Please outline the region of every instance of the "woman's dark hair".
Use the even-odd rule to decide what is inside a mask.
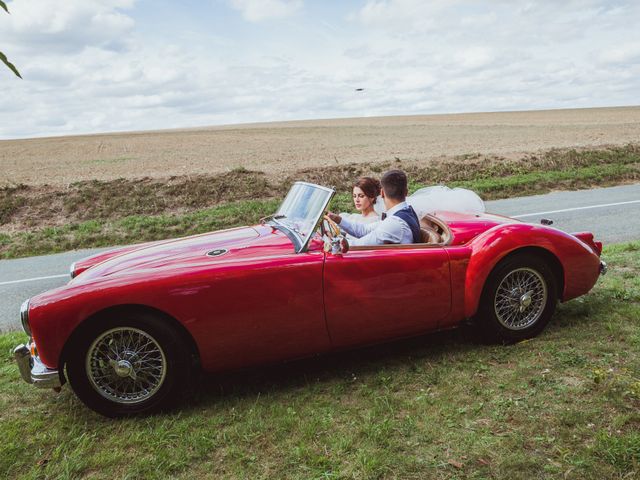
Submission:
[[[375,202],[381,190],[381,186],[380,182],[376,179],[371,177],[361,177],[354,183],[354,187],[359,187],[368,198],[372,199],[372,203],[376,203]]]
[[[406,173],[401,170],[389,170],[381,177],[381,183],[384,189],[385,196],[391,199],[398,200],[403,200],[406,198],[408,185]]]

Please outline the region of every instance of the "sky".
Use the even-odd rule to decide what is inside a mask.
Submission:
[[[139,130],[181,128],[254,122],[326,118],[639,105],[640,88],[640,3],[636,1],[394,0],[186,0],[178,2],[165,0],[15,0],[6,2],[11,14],[0,11],[0,50],[21,70],[22,81],[0,64],[0,139]]]

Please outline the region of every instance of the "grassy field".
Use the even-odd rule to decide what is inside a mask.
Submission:
[[[276,181],[259,172],[237,169],[218,176],[188,176],[163,179],[145,179],[79,182],[64,188],[20,185],[0,189],[0,259],[59,252],[74,249],[127,244],[206,232],[211,230],[256,223],[261,216],[273,213],[294,180],[304,180],[335,187],[339,193],[332,207],[339,211],[352,211],[350,193],[354,179],[362,175],[378,175],[390,168],[404,168],[410,177],[412,191],[427,185],[440,184],[470,188],[486,199],[545,193],[554,189],[573,189],[610,185],[640,180],[640,145],[629,145],[595,150],[551,150],[539,155],[531,155],[515,160],[477,155],[465,155],[449,161],[424,165],[397,160],[389,162],[305,169],[293,172]]]
[[[208,377],[181,408],[170,414],[117,421],[104,419],[84,408],[66,386],[60,394],[37,390],[22,382],[11,358],[11,348],[25,337],[16,333],[0,335],[0,478],[229,478],[328,479],[337,478],[468,479],[493,478],[516,479],[555,478],[572,479],[637,478],[640,474],[640,242],[607,247],[604,253],[611,269],[589,295],[560,306],[547,330],[536,339],[509,346],[485,345],[477,341],[470,328],[440,333],[387,345],[220,377]]]

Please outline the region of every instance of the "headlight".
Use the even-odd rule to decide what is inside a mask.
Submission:
[[[69,272],[70,274],[71,279],[75,278],[75,270],[76,262],[75,262],[71,264]]]
[[[20,314],[22,327],[25,333],[31,338],[31,331],[29,325],[29,300],[25,300],[21,305]]]

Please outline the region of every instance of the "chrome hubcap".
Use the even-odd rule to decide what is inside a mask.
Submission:
[[[116,374],[121,377],[127,377],[131,375],[133,368],[131,364],[127,361],[125,360],[121,360],[115,363],[114,369]]]
[[[154,395],[163,384],[166,373],[166,359],[163,350],[154,338],[142,330],[130,327],[119,327],[105,332],[95,339],[89,348],[86,359],[86,369],[89,380],[95,390],[103,397],[115,402],[125,404],[132,404],[142,402]]]
[[[504,277],[497,289],[494,301],[495,312],[498,320],[504,327],[513,330],[519,330],[527,328],[534,324],[542,316],[547,300],[547,286],[543,277],[535,270],[528,268],[520,268],[511,272]]]
[[[525,309],[531,305],[532,299],[531,292],[526,293],[520,297],[520,312],[524,312]]]

